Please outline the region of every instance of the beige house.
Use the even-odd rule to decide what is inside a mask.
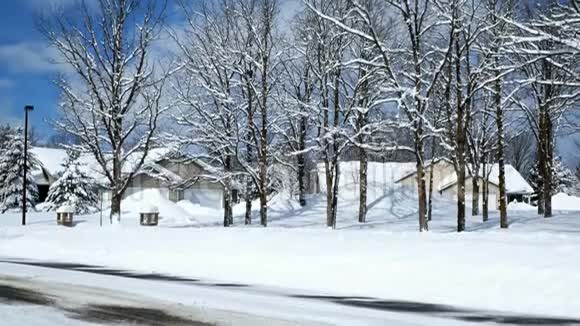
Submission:
[[[200,161],[184,157],[177,157],[168,149],[158,148],[150,151],[146,162],[134,177],[124,195],[125,198],[148,189],[157,189],[162,197],[175,202],[186,199],[201,206],[219,209],[223,207],[224,188],[217,180],[219,172],[214,168]],[[40,202],[44,201],[50,185],[57,179],[63,168],[62,164],[67,158],[66,150],[37,147],[33,147],[32,151],[39,161],[39,168],[32,172],[39,187]],[[101,168],[91,155],[85,154],[79,158],[83,164],[83,169],[99,183],[106,184],[106,180]],[[104,203],[110,202],[110,191],[107,190],[102,193]],[[131,167],[131,158],[129,158],[124,169],[127,174]]]
[[[443,197],[451,199],[457,198],[457,177],[453,165],[450,161],[443,159],[439,159],[426,163],[425,174],[425,178],[428,192],[429,188],[429,181],[431,170],[433,170],[433,180],[434,192]],[[505,174],[507,198],[508,203],[514,201],[527,201],[533,192],[533,189],[521,175],[512,165],[505,164]],[[488,180],[489,209],[497,209],[499,206],[499,168],[498,164],[492,164],[487,172]],[[417,185],[416,171],[412,171],[395,182],[415,189]],[[472,176],[466,175],[465,196],[467,206],[471,204],[473,191]],[[480,206],[483,203],[481,189],[484,177],[483,171],[480,171],[479,179],[480,193]]]
[[[161,194],[166,198],[174,202],[184,200],[188,200],[193,203],[201,206],[210,207],[218,209],[223,207],[223,194],[224,190],[222,184],[215,181],[210,167],[200,161],[188,159],[178,159],[174,157],[147,162],[135,176],[124,195],[126,197],[140,192],[146,189],[158,189]]]
[[[436,188],[450,175],[455,174],[455,171],[453,165],[449,160],[445,159],[437,159],[429,162],[425,166],[425,174],[426,188],[429,192],[429,182],[430,178],[431,170],[433,170],[433,184]],[[413,169],[394,182],[415,189],[417,188],[417,176],[416,171],[417,170]]]

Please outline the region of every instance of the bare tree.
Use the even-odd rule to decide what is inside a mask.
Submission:
[[[175,90],[178,95],[182,105],[175,117],[177,122],[187,128],[186,136],[176,135],[179,141],[185,146],[195,146],[201,149],[195,157],[219,168],[206,178],[221,184],[224,189],[224,207],[223,226],[233,225],[232,200],[231,196],[233,179],[239,174],[234,168],[239,144],[239,112],[237,104],[240,100],[236,92],[239,68],[235,65],[241,63],[241,55],[236,52],[236,45],[240,20],[235,14],[235,3],[225,0],[215,4],[205,3],[195,12],[187,5],[182,3],[182,9],[187,16],[187,32],[181,35],[174,31],[171,35],[180,48],[183,69],[177,77]]]
[[[552,209],[551,200],[554,179],[552,174],[554,162],[555,139],[558,131],[563,123],[563,118],[567,111],[580,96],[580,84],[578,84],[577,63],[580,57],[578,49],[572,47],[566,42],[561,42],[567,37],[575,38],[566,24],[555,20],[562,19],[566,21],[572,10],[555,2],[549,2],[537,8],[531,8],[528,13],[530,17],[527,23],[514,24],[521,31],[513,37],[514,51],[522,64],[522,78],[518,81],[524,91],[518,100],[514,102],[522,111],[536,140],[538,170],[539,174],[538,213],[548,217],[552,217]]]
[[[352,9],[347,13],[357,17],[365,23],[365,29],[354,27],[342,16],[326,14],[309,5],[318,15],[340,27],[344,31],[373,43],[380,56],[380,67],[388,83],[385,88],[390,90],[390,96],[384,98],[384,102],[396,103],[406,120],[400,122],[401,126],[408,128],[412,131],[413,147],[398,147],[413,152],[416,161],[419,227],[420,231],[428,230],[426,214],[426,191],[424,153],[425,141],[432,128],[428,118],[435,90],[451,50],[451,43],[447,42],[442,46],[431,41],[439,34],[441,28],[455,26],[448,7],[434,0],[400,1],[384,0],[386,1],[352,1]],[[391,10],[395,23],[403,27],[399,34],[400,41],[393,43],[383,37],[376,28],[381,25],[382,16],[373,14],[375,8],[386,6],[385,12]]]
[[[134,175],[139,171],[155,141],[160,117],[169,107],[162,99],[164,84],[168,73],[154,65],[153,48],[163,23],[164,4],[159,5],[156,1],[136,0],[98,0],[96,11],[80,3],[73,11],[57,12],[43,20],[41,29],[49,43],[58,51],[62,60],[72,68],[72,76],[63,76],[57,83],[61,93],[60,118],[56,125],[62,130],[72,134],[79,140],[78,150],[91,153],[108,181],[111,192],[111,221],[115,215],[120,220],[121,200]],[[141,135],[133,147],[126,146],[128,140],[137,134]]]

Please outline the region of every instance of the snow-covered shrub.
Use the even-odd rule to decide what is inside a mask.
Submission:
[[[64,170],[57,180],[51,185],[46,202],[45,209],[52,212],[62,206],[75,206],[75,213],[80,214],[86,213],[92,208],[97,207],[99,200],[96,190],[95,181],[81,169],[82,165],[79,161],[79,154],[75,152],[69,151],[67,160],[63,164]]]

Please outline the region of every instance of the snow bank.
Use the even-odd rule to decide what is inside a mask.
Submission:
[[[222,225],[223,221],[223,211],[208,207],[205,207],[198,204],[195,204],[188,200],[182,200],[176,204],[179,208],[185,211],[196,221],[200,223],[207,224],[215,223],[217,225]]]
[[[552,206],[554,210],[575,211],[580,211],[580,197],[570,196],[564,193],[558,193],[552,197]]]
[[[160,220],[160,224],[168,225],[171,224],[181,225],[188,224],[195,224],[196,222],[192,214],[175,203],[169,200],[157,189],[151,188],[153,189],[145,189],[131,195],[124,199],[121,206],[122,212],[122,220],[129,218],[130,220],[139,218],[140,213],[144,207],[155,206],[159,212]]]
[[[235,227],[183,228],[176,223],[167,223],[157,228],[116,228],[105,225],[102,229],[79,215],[79,225],[73,229],[57,228],[52,217],[31,213],[30,225],[25,228],[17,226],[18,214],[3,216],[0,222],[14,219],[14,227],[0,227],[0,256],[6,256],[82,263],[151,272],[158,272],[203,279],[292,289],[290,293],[312,293],[324,295],[369,296],[385,299],[450,305],[467,308],[496,310],[580,318],[580,273],[579,233],[580,221],[576,215],[556,216],[548,220],[526,212],[522,214],[511,213],[509,231],[499,230],[497,213],[491,214],[489,222],[484,223],[468,218],[467,227],[470,232],[459,234],[455,232],[455,217],[450,206],[437,204],[428,234],[417,232],[417,215],[398,206],[389,211],[386,201],[370,209],[368,223],[361,225],[356,222],[355,207],[352,201],[339,207],[338,231],[325,228],[324,203],[322,196],[314,198],[306,208],[298,208],[288,200],[276,199],[270,212],[269,227],[243,227],[238,215]],[[160,205],[161,215],[168,208]]]
[[[533,211],[537,210],[537,207],[535,207],[526,203],[520,202],[510,202],[508,205],[508,210],[521,211]]]

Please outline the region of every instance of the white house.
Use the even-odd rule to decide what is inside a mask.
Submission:
[[[416,162],[369,162],[367,174],[367,186],[370,191],[380,191],[387,193],[389,189],[394,189],[398,186],[403,186],[411,190],[417,189]],[[425,165],[425,179],[428,192],[430,174],[433,170],[433,193],[436,201],[438,197],[454,201],[457,197],[457,178],[454,167],[451,161],[444,159],[437,159],[432,161],[427,161]],[[506,189],[508,202],[514,201],[523,201],[533,193],[533,189],[515,168],[510,165],[505,165]],[[341,173],[339,183],[339,188],[352,190],[339,193],[339,197],[348,194],[357,195],[360,178],[359,161],[342,161],[340,165]],[[497,164],[488,165],[489,195],[489,208],[493,210],[497,209],[499,202],[499,169]],[[471,206],[472,198],[472,182],[471,177],[467,172],[466,179],[466,204]],[[318,180],[320,184],[320,191],[326,191],[324,165],[318,163]],[[479,180],[480,193],[482,197],[481,185],[483,180]],[[484,178],[481,170],[479,179]],[[480,196],[480,205],[484,202]]]
[[[174,202],[186,199],[201,206],[219,209],[223,207],[224,190],[221,184],[211,179],[217,171],[212,167],[198,160],[181,156],[176,156],[174,152],[168,149],[158,148],[150,151],[146,160],[142,167],[135,176],[124,195],[126,197],[138,194],[146,189],[158,189],[162,196]],[[59,174],[63,169],[62,165],[67,157],[66,151],[62,149],[35,147],[30,150],[35,154],[41,166],[32,172],[39,188],[39,198],[41,202],[45,199],[50,185],[57,179]],[[95,179],[99,184],[106,185],[107,181],[101,167],[90,154],[83,154],[79,159],[83,163],[87,173]],[[123,169],[123,173],[129,173],[133,160],[129,157]],[[103,200],[106,204],[110,199],[110,191],[106,190],[103,193]]]
[[[442,159],[433,161],[433,180],[434,192],[451,199],[455,199],[457,195],[457,176],[454,168],[451,162],[447,160]],[[507,199],[508,203],[512,201],[523,201],[533,194],[534,190],[529,184],[513,166],[505,164],[505,175]],[[496,209],[499,205],[499,164],[491,164],[487,169],[490,209]],[[466,172],[465,191],[465,197],[467,205],[471,205],[473,190],[472,177]],[[416,187],[416,172],[412,171],[399,179],[397,183],[409,186]],[[426,166],[425,181],[429,182],[431,167],[430,161]],[[481,187],[484,177],[483,171],[480,168],[479,175],[480,198],[482,195]],[[482,204],[483,201],[481,197],[478,203]]]

